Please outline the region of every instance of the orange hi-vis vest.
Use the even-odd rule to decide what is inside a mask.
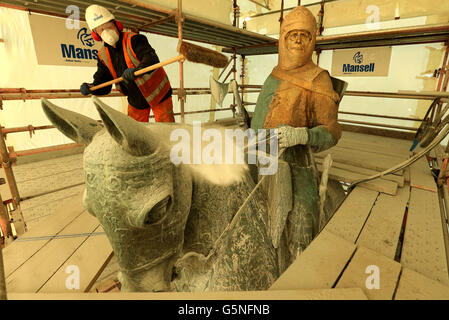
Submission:
[[[149,74],[145,74],[136,78],[135,82],[144,97],[150,106],[153,106],[159,104],[162,98],[166,96],[171,87],[168,77],[162,66]],[[137,34],[127,32],[123,32],[123,37],[122,44],[126,63],[128,68],[135,68],[140,64],[140,60],[137,57],[131,45],[131,38]],[[111,73],[114,79],[118,78],[117,73],[112,63],[108,47],[104,46],[100,51],[98,56],[102,63],[106,65]],[[115,84],[119,91],[123,93],[119,83]]]

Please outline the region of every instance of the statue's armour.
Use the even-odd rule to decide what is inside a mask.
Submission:
[[[316,118],[314,105],[316,94],[326,96],[330,99],[330,103],[338,103],[339,97],[327,83],[320,83],[320,81],[314,81],[321,73],[326,71],[318,67],[312,62],[300,68],[288,71],[276,67],[273,71],[271,75],[281,81],[269,107],[269,111],[265,119],[263,128],[275,128],[281,125],[289,125],[293,127],[306,127],[310,128],[316,125]]]

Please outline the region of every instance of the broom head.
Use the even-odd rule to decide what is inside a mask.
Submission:
[[[192,62],[205,64],[211,66],[218,68],[224,68],[228,63],[228,58],[224,55],[220,53],[210,49],[205,48],[186,42],[182,42],[178,47],[178,52],[183,55],[184,55],[187,60]]]

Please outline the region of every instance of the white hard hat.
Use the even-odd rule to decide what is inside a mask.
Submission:
[[[97,5],[90,5],[86,10],[85,16],[86,20],[87,23],[90,29],[92,30],[103,24],[115,19],[114,15],[107,9],[105,7]]]

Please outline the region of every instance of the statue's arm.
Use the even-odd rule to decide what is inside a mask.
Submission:
[[[341,137],[342,128],[338,122],[338,103],[327,94],[312,93],[313,108],[316,121],[316,126],[308,129],[308,144],[312,146],[315,152],[320,152],[330,148],[338,143],[338,141]],[[334,93],[332,84],[328,72],[322,72],[314,81],[320,89],[329,93]]]

